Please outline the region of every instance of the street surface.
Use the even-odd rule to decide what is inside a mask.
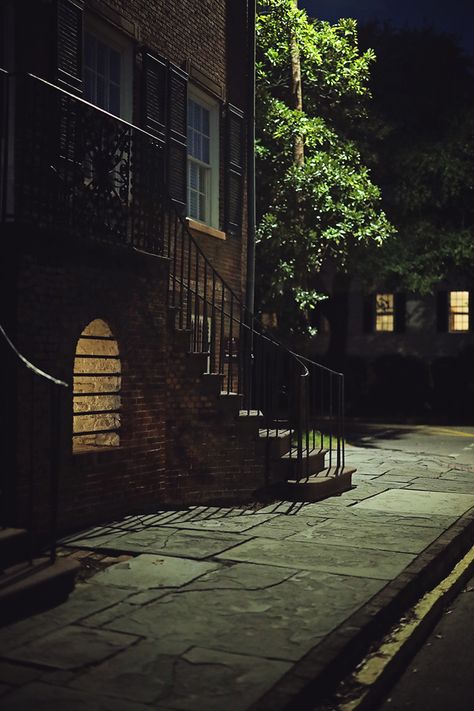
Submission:
[[[371,448],[396,450],[409,453],[420,454],[431,454],[455,457],[457,463],[474,465],[474,426],[450,426],[444,425],[378,424],[353,421],[348,423],[346,428],[348,443]]]
[[[427,641],[414,658],[381,707],[379,711],[419,711],[424,708],[433,711],[470,711],[474,706],[474,576],[452,605],[446,612]]]

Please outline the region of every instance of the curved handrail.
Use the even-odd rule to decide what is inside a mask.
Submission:
[[[33,372],[36,375],[56,385],[63,387],[69,387],[68,383],[59,379],[54,377],[31,363],[26,357],[21,354],[9,337],[1,324],[0,325],[0,334],[18,360],[29,370]]]
[[[306,362],[310,364],[318,367],[335,376],[344,377],[344,375],[342,372],[336,371],[306,357],[300,354],[297,354],[292,351],[291,352],[295,355],[302,361]]]
[[[207,266],[225,288],[248,317],[251,324],[255,324],[258,328],[255,330],[247,322],[241,323],[244,328],[257,333],[262,337],[281,348],[287,353],[297,359],[300,364],[305,370],[302,374],[303,377],[308,374],[308,370],[302,361],[307,362],[335,375],[343,375],[323,365],[304,357],[300,354],[295,352],[263,327],[255,314],[248,309],[241,299],[220,274],[211,263],[203,250],[197,242],[187,224],[186,219],[182,217],[176,209],[170,197],[166,193],[166,198],[168,206],[179,221],[188,238],[192,243],[196,250]],[[188,287],[189,290],[196,293],[193,289]],[[235,322],[239,321],[234,317],[232,317]],[[223,312],[226,316],[230,317],[230,315]]]

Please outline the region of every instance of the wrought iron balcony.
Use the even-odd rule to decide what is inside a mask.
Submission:
[[[14,76],[2,71],[0,75],[1,110],[0,114],[1,164],[0,218],[2,222],[29,225],[63,238],[89,240],[135,246],[161,255],[162,213],[160,201],[162,180],[163,148],[158,138],[33,75]]]

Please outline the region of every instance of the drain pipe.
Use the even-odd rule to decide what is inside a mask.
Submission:
[[[255,22],[256,14],[256,0],[247,0],[247,25],[248,47],[247,90],[247,112],[248,116],[247,125],[247,268],[246,291],[246,307],[252,315],[254,311],[255,275],[255,237],[256,215],[255,178],[255,76],[256,42]]]

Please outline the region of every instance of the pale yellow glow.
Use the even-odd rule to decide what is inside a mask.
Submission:
[[[375,327],[376,331],[394,331],[394,294],[386,293],[376,294],[376,320]]]
[[[449,331],[453,332],[469,330],[469,291],[451,291],[449,294]]]
[[[118,345],[108,325],[100,319],[96,319],[87,326],[82,333],[77,344],[74,366],[73,415],[73,451],[119,445],[120,412],[121,402],[120,392],[121,388],[121,366]]]

